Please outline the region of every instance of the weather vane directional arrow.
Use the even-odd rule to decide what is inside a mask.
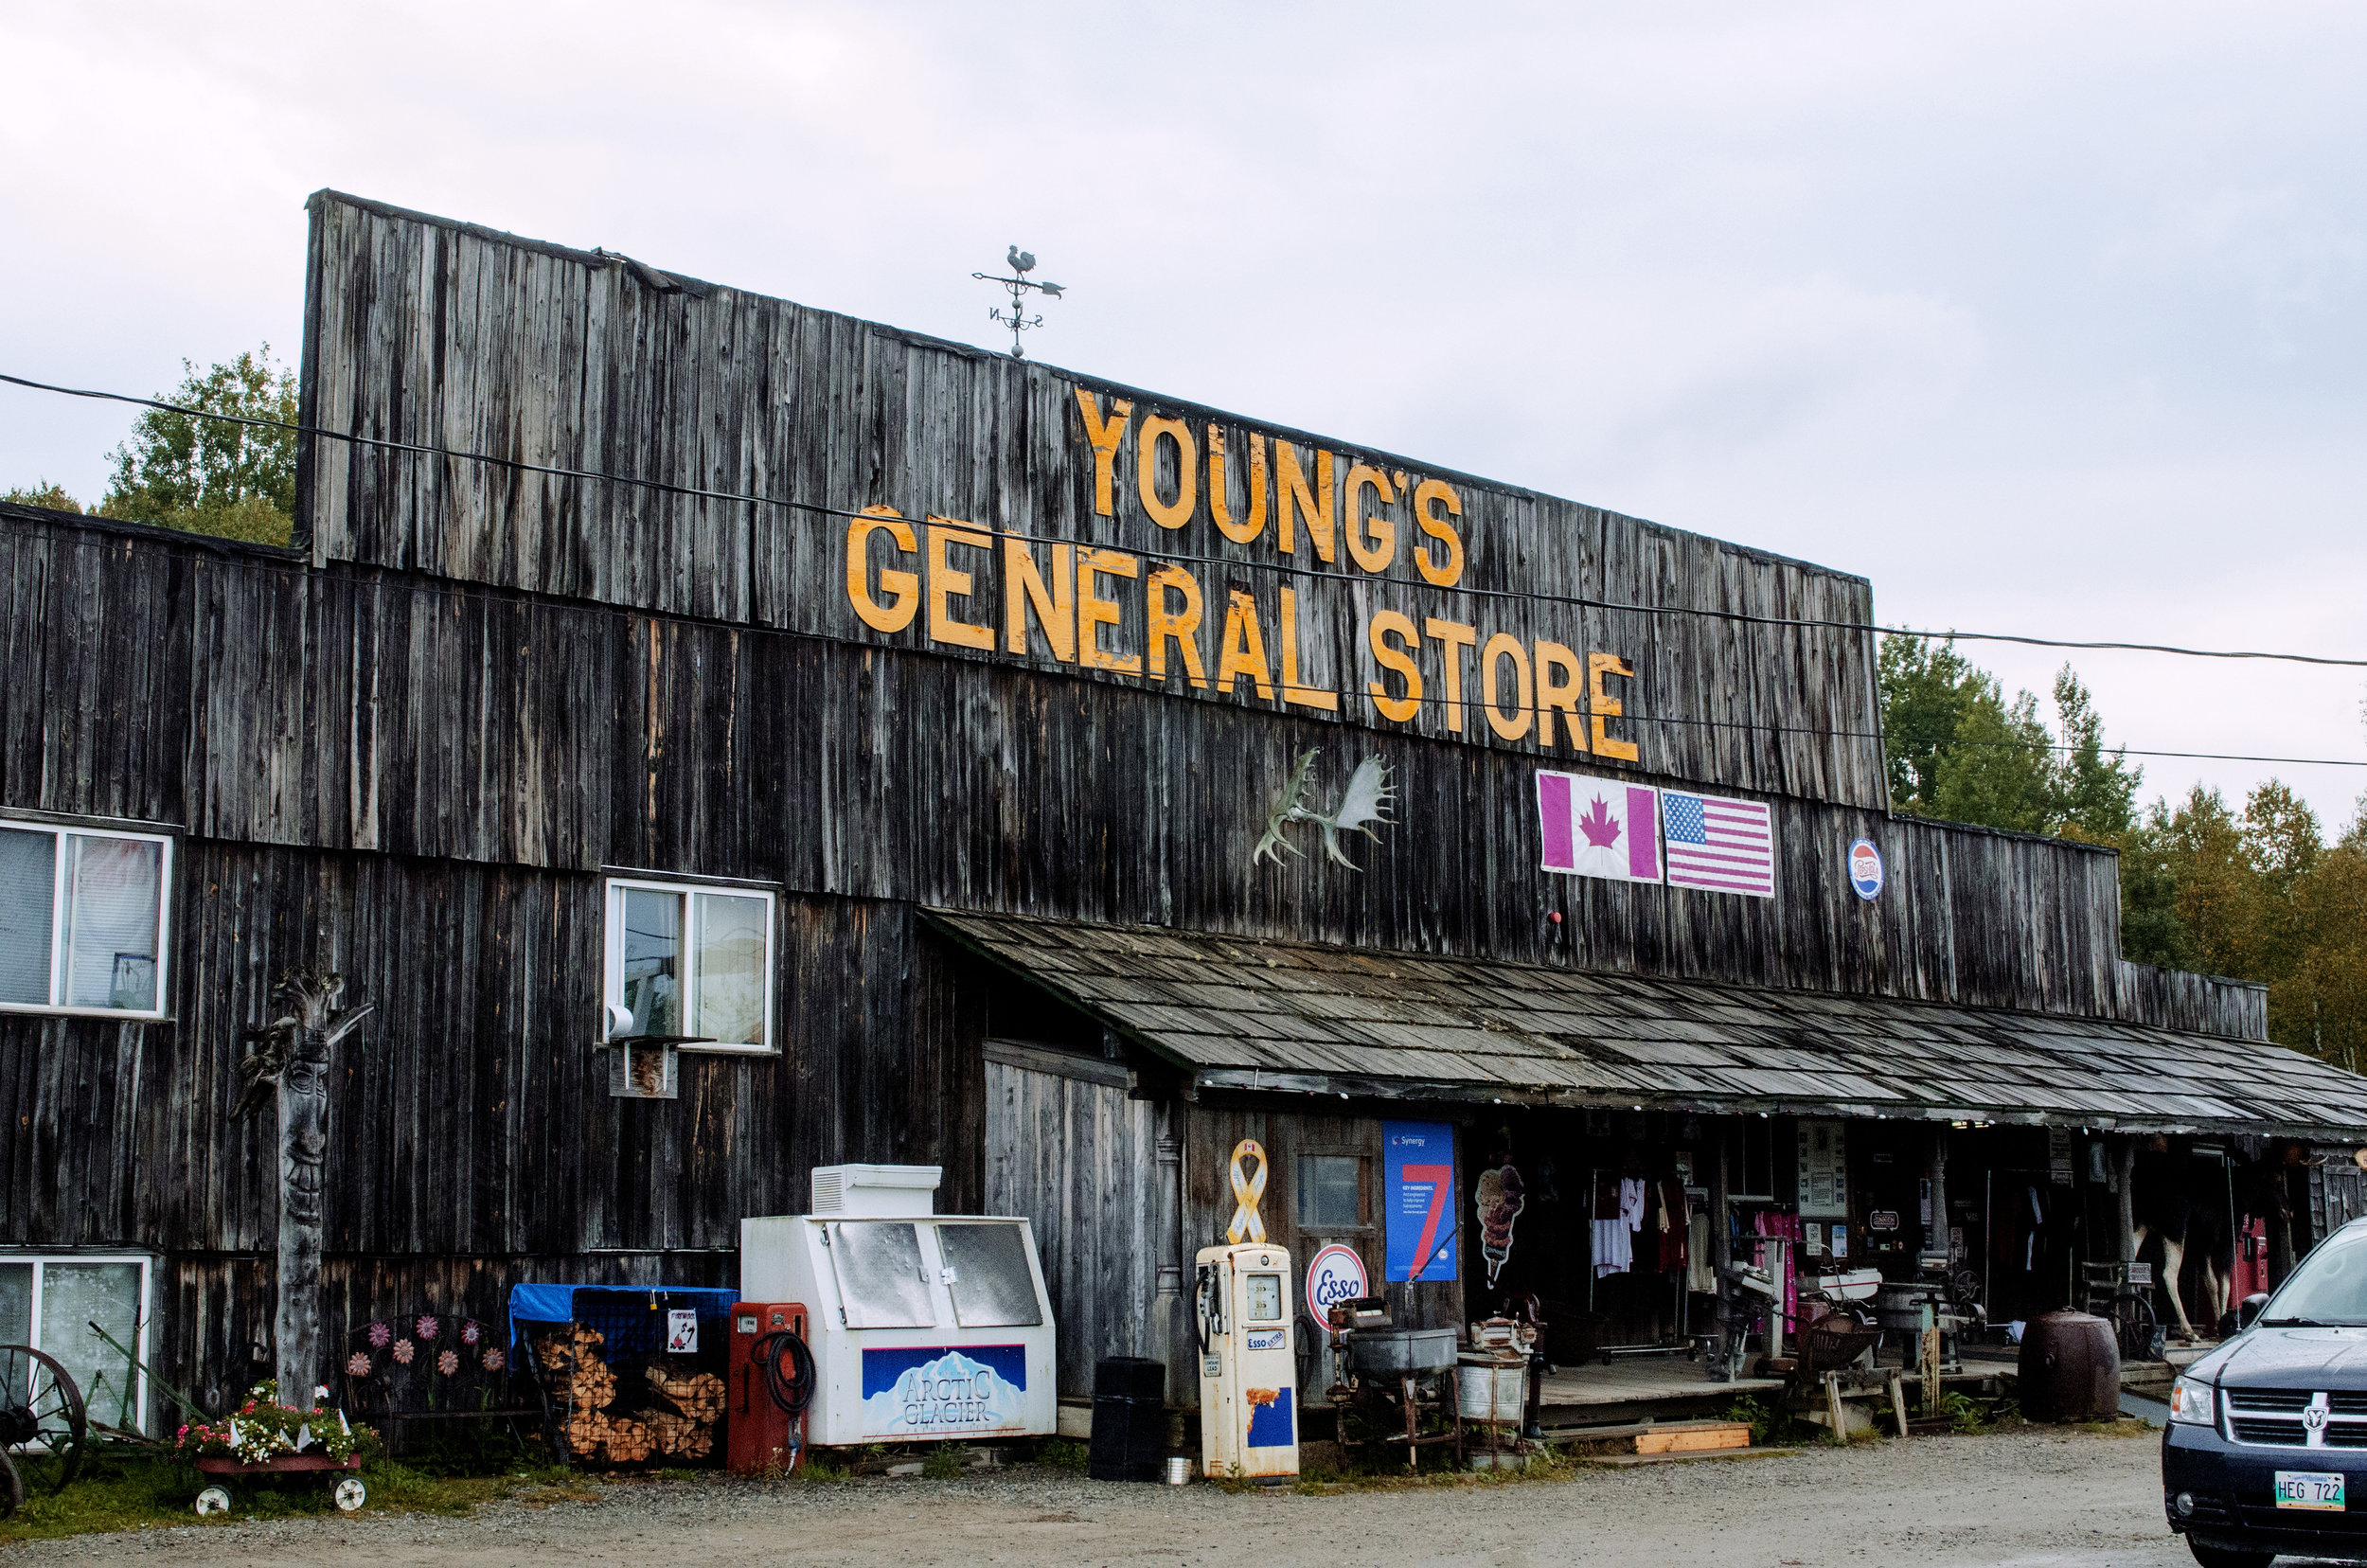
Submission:
[[[1020,334],[1024,330],[1042,327],[1043,319],[1041,314],[1030,317],[1025,313],[1024,305],[1029,290],[1050,298],[1059,298],[1064,292],[1063,286],[1056,283],[1032,280],[1025,276],[1037,265],[1033,253],[1021,251],[1014,243],[1008,250],[1006,262],[1012,268],[1013,276],[1006,276],[980,272],[972,274],[973,278],[994,282],[1009,291],[1013,304],[1007,316],[1001,308],[989,308],[989,318],[1009,328],[1013,338],[1012,354],[1014,358],[1024,358]]]

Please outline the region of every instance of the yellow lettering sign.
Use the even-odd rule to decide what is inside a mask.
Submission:
[[[1131,579],[1139,577],[1140,561],[1135,556],[1084,546],[1077,551],[1077,653],[1079,666],[1130,675],[1140,674],[1142,664],[1139,655],[1122,654],[1100,645],[1099,627],[1117,627],[1121,620],[1120,605],[1100,596],[1095,579],[1103,575]]]
[[[882,605],[871,590],[868,543],[873,531],[887,532],[896,548],[905,554],[917,553],[917,543],[914,529],[893,508],[869,507],[850,522],[846,542],[845,580],[849,603],[865,625],[883,633],[899,633],[911,624],[917,614],[920,597],[918,578],[910,571],[882,567],[877,577],[878,586],[892,596],[889,603]]]
[[[1116,450],[1131,413],[1131,402],[1125,399],[1114,400],[1106,421],[1100,414],[1095,394],[1079,386],[1075,395],[1083,417],[1086,438],[1095,454],[1095,490],[1096,514],[1107,517],[1112,515],[1112,472]]]

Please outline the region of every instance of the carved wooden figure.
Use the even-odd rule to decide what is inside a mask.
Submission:
[[[276,1371],[281,1403],[309,1409],[325,1369],[321,1326],[321,1279],[328,1071],[331,1050],[366,1018],[372,1007],[343,1007],[343,976],[291,970],[273,989],[277,1015],[263,1029],[248,1031],[238,1073],[243,1086],[236,1110],[244,1117],[276,1101],[280,1174],[275,1333]]]

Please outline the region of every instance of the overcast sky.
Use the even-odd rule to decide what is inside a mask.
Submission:
[[[1070,289],[1030,351],[1059,364],[1868,575],[1886,622],[2367,657],[2367,6],[2341,4],[1634,5],[1088,7],[46,5],[0,0],[9,105],[0,121],[0,371],[145,394],[266,339],[292,360],[299,344],[306,193],[327,186],[955,338],[994,345],[982,270],[1017,241]],[[2362,758],[2362,672],[2093,653],[2076,656],[2116,740],[2135,747]],[[95,500],[126,414],[0,387],[0,488],[45,476]],[[2284,775],[2335,826],[2352,816],[2367,770],[2146,760],[2146,794]],[[1974,644],[1975,658],[2042,693],[2059,655]]]

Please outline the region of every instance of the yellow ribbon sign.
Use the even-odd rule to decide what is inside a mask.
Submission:
[[[1227,1233],[1229,1241],[1237,1245],[1247,1238],[1261,1242],[1266,1239],[1266,1232],[1256,1208],[1268,1181],[1269,1160],[1261,1145],[1254,1139],[1243,1139],[1235,1147],[1230,1159],[1229,1181],[1237,1204]],[[1254,1177],[1244,1176],[1243,1162],[1245,1156],[1255,1157],[1256,1169]]]

